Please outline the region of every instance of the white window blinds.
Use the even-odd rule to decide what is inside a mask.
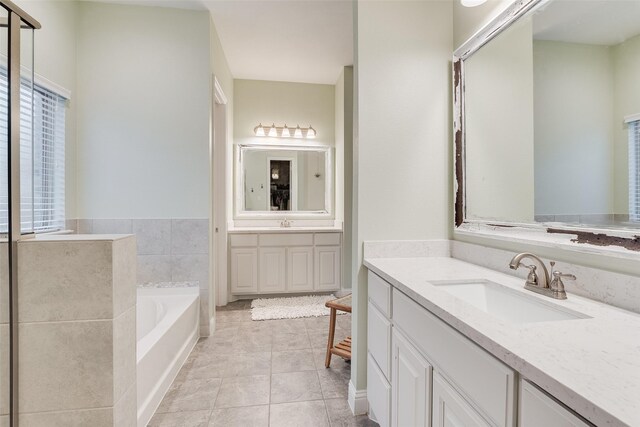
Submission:
[[[629,217],[630,221],[640,222],[640,119],[628,123],[629,133]]]
[[[65,220],[65,114],[66,98],[36,83],[31,91],[31,81],[23,80],[21,87],[21,148],[20,152],[21,162],[21,224],[23,232],[37,232],[63,229]],[[7,124],[8,102],[7,91],[8,85],[6,68],[0,65],[0,232],[8,232],[8,209],[7,164],[8,134]]]

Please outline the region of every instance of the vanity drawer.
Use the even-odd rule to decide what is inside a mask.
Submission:
[[[260,246],[313,246],[313,234],[307,233],[282,233],[280,234],[261,234],[259,237],[259,242]]]
[[[229,234],[231,247],[256,247],[258,244],[258,234]]]
[[[390,380],[391,364],[391,323],[373,304],[368,303],[368,317],[367,334],[368,350],[370,354],[374,359],[387,380]]]
[[[434,365],[436,370],[444,374],[455,386],[457,390],[473,403],[481,413],[495,425],[502,427],[510,427],[515,425],[515,399],[516,381],[515,372],[415,302],[399,291],[393,289],[393,315],[394,326],[400,328],[416,345]]]
[[[340,245],[341,237],[341,233],[315,233],[314,239],[315,245]]]
[[[387,318],[391,318],[391,285],[371,271],[368,271],[368,295],[369,301],[373,303]]]

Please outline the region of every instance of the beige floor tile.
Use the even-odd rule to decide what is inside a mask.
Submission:
[[[250,311],[240,310],[242,311],[216,311],[216,323],[239,322],[246,322],[251,321],[251,316]]]
[[[347,398],[348,394],[349,372],[345,371],[330,369],[323,370],[318,370],[319,381],[324,399],[335,398]]]
[[[296,372],[301,371],[315,371],[316,369],[312,351],[308,349],[304,350],[293,350],[281,352],[273,352],[271,361],[272,373]]]
[[[262,406],[253,406],[234,408],[217,409],[212,412],[209,424],[210,427],[269,427],[269,405],[264,405]]]
[[[280,333],[274,334],[272,347],[273,351],[299,350],[302,349],[311,349],[311,346],[308,334],[305,332],[301,333]]]
[[[277,320],[269,320],[257,322],[253,322],[271,330],[274,334],[281,333],[301,333],[306,332],[307,329],[305,323],[305,319],[281,319]]]
[[[378,424],[369,419],[366,415],[362,416],[354,416],[351,411],[346,400],[347,399],[327,399],[325,403],[331,427],[376,427]]]
[[[169,413],[161,413],[154,415],[147,427],[206,427],[208,424],[211,411],[209,410],[205,410],[203,411],[177,412]]]
[[[314,348],[313,351],[315,365],[318,370],[325,369],[326,348]],[[350,364],[344,359],[336,355],[332,355],[331,360],[330,369],[337,370],[350,370]]]
[[[329,427],[329,422],[324,402],[321,399],[316,401],[311,401],[290,403],[274,404],[270,405],[270,427]]]
[[[328,331],[330,322],[330,316],[320,316],[318,317],[312,317],[304,319],[305,324],[308,331]]]
[[[223,378],[243,376],[262,375],[267,375],[271,373],[271,352],[258,352],[256,353],[245,353],[233,354],[229,353],[221,354],[202,354],[186,362],[179,374],[177,379],[184,380],[194,378]]]
[[[208,379],[190,379],[182,381],[175,381],[168,391],[156,412],[160,413],[205,410],[209,410],[213,408],[222,380],[218,378]]]
[[[222,408],[248,406],[263,405],[269,403],[270,387],[270,377],[266,375],[255,376],[224,378],[215,404],[216,409]]]
[[[318,377],[317,371],[307,371],[305,372],[296,372],[272,374],[271,379],[271,403],[277,403],[314,400],[322,399],[322,393]]]

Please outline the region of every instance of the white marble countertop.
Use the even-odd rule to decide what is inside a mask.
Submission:
[[[522,279],[451,258],[368,258],[363,264],[480,346],[597,426],[640,426],[640,315],[570,294],[567,300],[559,301],[524,290]],[[583,319],[517,324],[504,321],[466,303],[431,284],[430,281],[449,280],[470,280],[485,279],[510,287],[531,297],[556,304],[592,317]]]
[[[89,241],[113,241],[133,237],[133,234],[60,234],[52,233],[50,234],[38,234],[31,238],[26,238],[20,241],[21,243],[38,242],[60,242]]]

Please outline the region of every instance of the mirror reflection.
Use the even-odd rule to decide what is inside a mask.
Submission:
[[[553,1],[519,20],[464,61],[465,97],[465,206],[467,219],[519,222],[554,222],[623,227],[638,227],[640,217],[640,2],[615,1]]]
[[[241,147],[241,165],[244,183],[243,188],[243,202],[245,211],[260,212],[327,212],[328,207],[326,206],[327,190],[328,150],[321,147],[317,149],[299,148]]]

